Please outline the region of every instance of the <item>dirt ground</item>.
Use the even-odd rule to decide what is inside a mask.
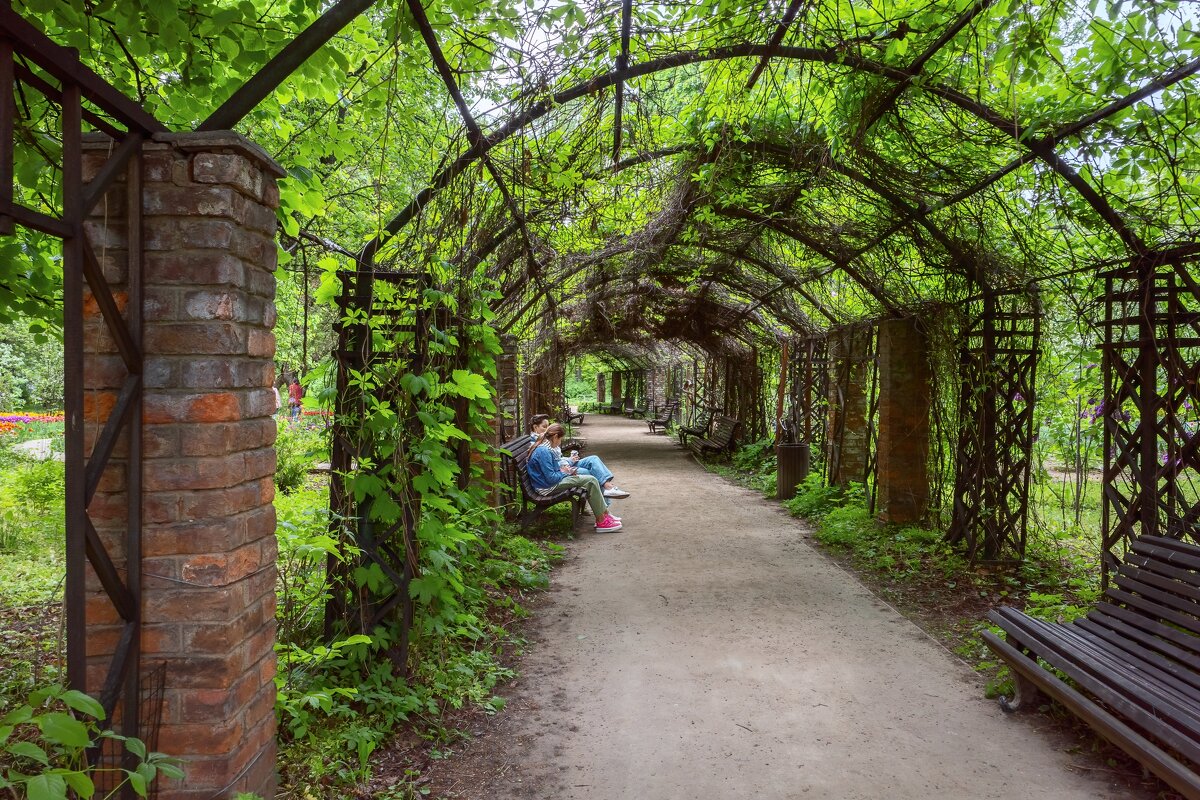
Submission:
[[[469,800],[585,800],[739,798],[890,798],[1026,798],[1144,800],[1154,797],[1086,753],[1039,714],[1008,717],[983,696],[983,682],[965,664],[805,541],[805,526],[755,494],[705,472],[665,437],[650,435],[641,422],[589,415],[582,432],[633,496],[615,506],[626,528],[610,535],[582,529],[524,632],[530,640],[517,680],[502,689],[510,704],[498,717],[466,716],[460,721],[470,738],[441,748],[420,767],[427,796]]]

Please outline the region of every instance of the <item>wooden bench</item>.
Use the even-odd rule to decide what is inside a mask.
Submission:
[[[564,423],[568,425],[583,424],[584,416],[583,412],[574,412],[569,407],[564,409],[561,420]]]
[[[1136,539],[1100,603],[1085,617],[1066,625],[1040,621],[1012,608],[995,609],[988,617],[1007,634],[1004,639],[987,630],[982,635],[988,646],[1009,665],[1015,677],[1015,698],[1000,698],[1001,706],[1010,712],[1035,702],[1039,691],[1055,699],[1190,800],[1200,800],[1200,638],[1200,547],[1166,537],[1144,536]],[[1039,660],[1067,677],[1063,681],[1039,664]]]
[[[678,403],[675,401],[668,401],[661,412],[652,419],[646,420],[651,433],[665,432],[666,428],[673,420],[678,408]],[[657,430],[661,427],[662,431]]]
[[[678,430],[680,441],[684,446],[688,446],[688,437],[707,437],[714,415],[710,412],[706,411],[700,416],[697,425],[681,427]]]
[[[644,419],[649,411],[649,402],[644,400],[641,404],[635,407],[627,407],[626,416],[631,419],[636,418]]]
[[[572,487],[559,489],[547,495],[540,494],[533,486],[527,473],[530,439],[527,435],[503,444],[501,456],[501,470],[515,494],[519,489],[522,504],[520,518],[523,524],[531,524],[549,507],[565,502],[571,503],[572,529],[576,525],[588,498],[588,490],[584,487]]]
[[[738,419],[718,414],[713,420],[712,433],[705,437],[696,437],[692,439],[688,446],[698,457],[707,454],[728,452],[732,450],[735,435],[740,423]]]

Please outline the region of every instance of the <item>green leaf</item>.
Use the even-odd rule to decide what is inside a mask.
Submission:
[[[128,738],[125,742],[125,746],[128,751],[132,753],[140,759],[146,759],[146,749],[145,745],[140,739],[134,738]]]
[[[89,746],[90,740],[86,726],[66,713],[58,712],[52,712],[36,717],[35,721],[47,740],[71,748],[85,748]]]
[[[128,781],[131,787],[139,797],[147,797],[147,787],[145,778],[137,772],[127,772]]]
[[[91,798],[95,793],[95,787],[92,779],[87,773],[76,771],[64,773],[63,776],[74,792],[81,798]]]
[[[44,765],[49,766],[49,758],[43,749],[32,742],[24,741],[20,741],[8,746],[4,749],[9,753],[16,756],[34,760]]]
[[[98,720],[102,720],[106,717],[103,707],[97,700],[86,694],[77,690],[69,690],[62,694],[61,700],[70,708]]]
[[[31,777],[26,783],[27,800],[67,800],[67,785],[62,774],[48,773]]]

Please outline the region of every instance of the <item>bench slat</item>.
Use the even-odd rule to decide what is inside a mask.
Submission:
[[[1097,604],[1095,611],[1110,616],[1118,618],[1122,621],[1181,647],[1200,654],[1200,639],[1164,624],[1156,619],[1126,608],[1103,601]]]
[[[990,631],[982,631],[982,637],[987,645],[1013,668],[1047,695],[1056,698],[1073,713],[1087,722],[1103,736],[1116,744],[1190,800],[1200,800],[1200,776],[1188,769],[1169,754],[1108,711],[1073,689]]]
[[[1110,631],[1128,642],[1135,642],[1148,653],[1162,657],[1165,663],[1173,664],[1176,675],[1185,676],[1200,690],[1200,674],[1186,665],[1195,663],[1196,658],[1194,654],[1161,638],[1145,632],[1116,618],[1093,610],[1086,618],[1076,619],[1074,623],[1093,631]]]
[[[1160,741],[1181,753],[1185,757],[1195,762],[1200,760],[1200,742],[1186,735],[1169,722],[1144,708],[1123,692],[1113,688],[1121,683],[1121,676],[1110,665],[1100,662],[1089,652],[1070,647],[1067,641],[1058,635],[1058,631],[1049,634],[1023,623],[1031,619],[1017,611],[1021,618],[1009,617],[1009,624],[1020,624],[1025,633],[1037,644],[1036,653],[1043,660],[1064,673],[1079,685],[1106,705]]]
[[[1091,654],[1098,662],[1108,664],[1116,674],[1123,676],[1127,684],[1114,684],[1115,689],[1125,692],[1135,700],[1142,701],[1142,688],[1151,687],[1155,696],[1176,709],[1168,717],[1193,738],[1200,742],[1200,693],[1192,686],[1151,661],[1137,651],[1132,652],[1079,626],[1069,625],[1056,625],[1039,620],[1049,636],[1059,635],[1071,641],[1074,646]],[[1142,704],[1154,714],[1163,707],[1151,701]]]
[[[1140,658],[1154,664],[1158,668],[1168,672],[1175,678],[1187,684],[1200,698],[1200,674],[1178,663],[1174,659],[1180,659],[1185,663],[1194,658],[1182,650],[1115,620],[1108,620],[1106,624],[1090,617],[1075,620],[1074,624],[1094,636],[1101,638],[1128,653],[1131,657]],[[1164,648],[1170,648],[1172,657],[1168,657],[1162,653]]]
[[[1200,619],[1196,615],[1197,608],[1195,604],[1169,592],[1160,590],[1142,581],[1119,572],[1114,581],[1119,589],[1110,588],[1107,594],[1114,597],[1120,594],[1134,593],[1145,602],[1149,601],[1157,606],[1155,615],[1164,620],[1168,620],[1194,634],[1200,635]]]
[[[1133,553],[1128,553],[1125,562],[1120,569],[1131,575],[1142,575],[1140,579],[1150,584],[1196,601],[1197,613],[1200,614],[1200,576],[1187,570],[1179,568],[1158,560]]]
[[[1169,537],[1153,536],[1137,537],[1132,546],[1133,551],[1161,558],[1179,566],[1194,570],[1200,570],[1200,546]]]
[[[1021,637],[1039,656],[1083,685],[1078,676],[1065,666],[1077,666],[1088,671],[1092,678],[1127,700],[1138,703],[1149,714],[1173,726],[1191,739],[1200,744],[1200,693],[1156,667],[1089,637],[1085,631],[1074,626],[1050,623],[1030,617],[1015,609],[1005,609],[1004,621],[1000,623],[1006,631],[1021,630]]]

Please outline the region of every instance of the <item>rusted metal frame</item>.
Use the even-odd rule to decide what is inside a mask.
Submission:
[[[720,209],[717,213],[722,216],[758,222],[803,244],[828,260],[838,269],[844,272],[856,282],[886,310],[892,315],[900,316],[901,312],[880,289],[867,279],[859,270],[852,266],[850,262],[856,258],[842,257],[832,252],[823,244],[814,239],[805,232],[797,230],[783,221],[769,218],[743,209]]]
[[[90,504],[123,428],[130,422],[136,400],[141,396],[142,384],[141,374],[134,373],[127,376],[113,408],[104,427],[95,443],[87,464],[85,483],[85,501]]]
[[[380,235],[365,249],[374,252],[417,215],[431,200],[434,195],[462,173],[484,153],[559,106],[600,91],[621,81],[696,63],[762,55],[766,53],[766,45],[741,44],[704,51],[683,52],[629,66],[622,72],[609,72],[556,93],[550,98],[536,102],[501,125],[435,175],[428,186],[416,195],[384,228]],[[894,68],[837,50],[782,46],[771,56],[841,66],[907,83],[912,77],[906,70]],[[930,83],[921,83],[920,89],[948,100],[1020,141],[1024,141],[1027,133],[1020,126],[956,91]],[[1177,69],[1154,81],[1151,93],[1186,78],[1194,69],[1184,74]],[[1124,108],[1125,99],[1089,116],[1089,125]],[[1020,157],[997,173],[994,182],[1023,164],[1036,159],[1036,153]],[[1043,140],[1054,143],[1078,130],[1069,125],[1059,131]],[[986,184],[973,190],[972,194],[984,188]]]
[[[814,307],[831,323],[836,324],[837,320],[819,301],[803,288],[803,283],[789,276],[780,275],[776,268],[767,261],[751,256],[737,253],[710,242],[703,242],[695,245],[701,249],[706,249],[725,255],[730,256],[762,269],[780,280],[781,284],[777,289],[772,290],[769,294],[782,288],[792,288]],[[821,270],[820,275],[828,274],[828,270]]]
[[[622,72],[628,67],[632,6],[632,0],[622,0],[622,17],[620,39],[620,53],[617,58],[616,67],[617,72]],[[615,92],[614,127],[614,140],[612,158],[615,168],[619,166],[622,141],[622,120],[624,101],[624,80],[619,80],[616,85]]]
[[[124,671],[122,731],[125,736],[143,738],[140,657],[141,652],[142,548],[142,508],[144,455],[143,444],[143,392],[139,391],[131,403],[126,464],[126,522],[125,553],[126,563],[140,566],[126,569],[125,586],[133,598],[134,617],[126,618],[126,632],[130,641],[126,649],[136,656],[131,668],[121,667]],[[140,149],[128,159],[126,167],[126,247],[127,259],[126,288],[127,302],[125,324],[134,348],[142,357],[137,366],[137,374],[140,382],[144,367],[144,289],[143,164]],[[127,763],[126,768],[137,768],[134,764]]]
[[[748,92],[753,89],[775,51],[781,43],[787,31],[805,0],[791,0],[783,16],[773,32],[767,43],[767,52],[763,54],[745,84],[744,91]]]
[[[978,0],[966,10],[924,51],[909,65],[906,71],[915,77],[921,73],[926,63],[961,32],[965,27],[992,4],[995,0]],[[870,130],[911,84],[911,81],[895,84],[875,107],[870,114],[861,121],[858,128],[860,135]]]
[[[231,96],[197,127],[198,131],[224,130],[231,129],[347,25],[373,5],[375,0],[339,0],[290,42],[253,76],[238,88]]]
[[[84,322],[83,289],[84,235],[82,205],[82,177],[81,90],[77,84],[66,84],[61,93],[63,153],[63,221],[72,233],[63,242],[64,375],[65,522],[66,526],[66,575],[64,601],[67,632],[67,677],[70,688],[87,692],[86,611],[87,514],[86,489],[86,462],[84,434]],[[0,10],[0,20],[10,11]]]
[[[452,70],[443,53],[420,0],[407,0],[407,5],[415,20],[432,59],[463,120],[468,132],[468,140],[473,148],[481,145],[485,138],[469,109],[458,85]],[[528,228],[525,215],[516,202],[500,172],[485,150],[479,157],[491,176],[512,216],[518,225],[524,241],[527,264],[530,276],[550,303],[554,302],[545,285],[533,250],[533,238]]]
[[[0,32],[14,42],[22,56],[30,59],[52,76],[64,84],[78,87],[83,98],[123,123],[147,133],[167,132],[167,128],[135,102],[119,92],[98,75],[80,63],[76,51],[57,44],[5,4],[0,9]]]
[[[16,109],[15,102],[14,48],[10,40],[0,37],[0,203],[5,207],[11,207],[14,203],[14,160],[15,146],[14,142]],[[14,219],[6,214],[0,214],[0,237],[14,234]]]
[[[90,214],[114,182],[127,168],[133,156],[140,154],[142,145],[147,138],[141,131],[132,130],[120,138],[121,142],[111,154],[99,171],[88,184],[85,190],[83,204],[83,214]]]
[[[57,97],[58,90],[50,83],[39,76],[23,64],[16,64],[15,69],[15,75],[21,82],[35,89],[48,98]],[[81,113],[83,119],[101,131],[116,139],[121,138],[125,133],[102,116],[91,111],[85,107]]]
[[[111,334],[127,370],[131,373],[140,375],[142,360],[140,348],[134,341],[106,281],[93,249],[88,241],[83,243],[83,274],[94,299]]]
[[[0,199],[0,216],[7,217],[22,225],[64,240],[71,238],[72,234],[71,226],[62,219],[50,216],[13,202]]]

